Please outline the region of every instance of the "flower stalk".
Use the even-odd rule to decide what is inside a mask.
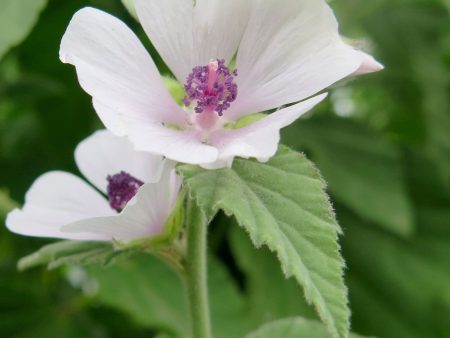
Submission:
[[[186,267],[186,281],[190,316],[192,333],[192,338],[211,338],[210,310],[209,309],[207,278],[207,220],[205,216],[193,200],[188,199],[187,212],[186,219],[187,223],[187,244]]]

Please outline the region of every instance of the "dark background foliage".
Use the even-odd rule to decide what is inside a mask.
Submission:
[[[341,24],[341,32],[382,61],[386,67],[385,71],[335,85],[327,102],[282,132],[284,143],[307,154],[319,167],[327,181],[338,219],[345,232],[341,240],[347,265],[346,275],[351,303],[353,332],[387,338],[419,338],[450,337],[450,36],[449,3],[445,0],[347,0],[330,2]],[[16,270],[16,261],[50,241],[13,235],[0,227],[0,337],[154,337],[172,337],[182,331],[185,315],[179,280],[157,260],[136,258],[109,269],[68,267],[48,272],[40,268],[21,273]],[[118,1],[104,0],[49,0],[36,25],[23,42],[5,54],[0,61],[0,218],[17,203],[22,203],[25,191],[37,176],[49,170],[66,170],[77,173],[73,158],[73,150],[79,141],[101,126],[86,94],[81,90],[72,67],[62,64],[58,58],[59,42],[73,13],[83,6],[97,7],[121,18],[141,36],[164,73],[168,71],[150,45],[139,26]],[[302,302],[300,289],[292,282],[284,279],[274,258],[267,251],[254,249],[236,226],[220,215],[211,227],[210,235],[212,258],[211,290],[214,322],[228,338],[242,332],[233,323],[244,310],[249,319],[242,324],[248,330],[270,319],[299,315],[314,317],[314,312]],[[0,36],[8,36],[15,27],[1,27]]]

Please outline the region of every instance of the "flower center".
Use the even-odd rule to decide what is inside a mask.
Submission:
[[[107,178],[108,184],[107,189],[107,193],[109,201],[110,206],[117,211],[121,211],[126,205],[136,194],[138,190],[144,183],[138,179],[123,171],[119,173],[114,175],[108,175]]]
[[[237,74],[237,70],[231,72],[229,68],[225,66],[225,60],[212,60],[205,66],[198,66],[194,68],[187,78],[184,88],[187,94],[183,99],[183,103],[188,107],[195,102],[196,105],[194,109],[195,113],[211,112],[215,112],[221,117],[224,111],[230,107],[231,102],[235,101],[237,96],[237,86],[233,79]]]

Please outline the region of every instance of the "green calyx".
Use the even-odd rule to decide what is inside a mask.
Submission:
[[[164,225],[161,233],[155,236],[150,237],[124,243],[118,241],[114,241],[114,247],[119,250],[134,248],[138,248],[147,249],[151,251],[157,251],[165,247],[171,246],[181,230],[184,222],[185,208],[184,203],[186,195],[186,190],[182,189],[178,195],[176,202]]]
[[[182,100],[185,95],[185,92],[183,86],[175,79],[171,77],[165,76],[163,76],[163,80],[164,84],[174,100],[179,104],[182,105]]]
[[[236,121],[230,122],[224,125],[224,128],[230,130],[243,128],[248,126],[262,119],[267,116],[266,114],[262,113],[258,113],[250,115],[249,115],[242,118]]]

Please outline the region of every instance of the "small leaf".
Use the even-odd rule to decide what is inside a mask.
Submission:
[[[2,0],[0,14],[0,59],[4,56],[9,49],[17,45],[25,39],[36,23],[41,12],[47,4],[47,0]]]
[[[115,251],[111,243],[83,241],[61,241],[44,246],[34,253],[20,259],[18,263],[18,269],[22,271],[39,265],[48,265],[48,269],[52,269],[58,267],[64,264],[80,264],[82,265],[96,262],[100,262],[104,264],[108,264],[119,254],[125,253],[120,251]]]
[[[339,252],[337,237],[340,230],[332,211],[325,190],[325,185],[317,170],[306,157],[282,146],[277,155],[265,164],[250,160],[236,159],[233,168],[226,168],[212,171],[189,165],[181,165],[178,169],[191,193],[205,213],[211,218],[221,209],[228,215],[234,215],[238,223],[247,230],[254,244],[258,247],[265,244],[277,254],[286,277],[293,276],[303,288],[306,299],[314,304],[319,315],[334,337],[346,337],[349,327],[349,311],[347,303],[347,292],[342,277],[344,263]]]
[[[329,338],[329,335],[324,325],[319,322],[298,317],[296,318],[291,318],[275,321],[262,326],[260,329],[247,335],[245,338],[296,338],[300,337],[311,338]],[[354,334],[350,334],[349,338],[364,338]]]

